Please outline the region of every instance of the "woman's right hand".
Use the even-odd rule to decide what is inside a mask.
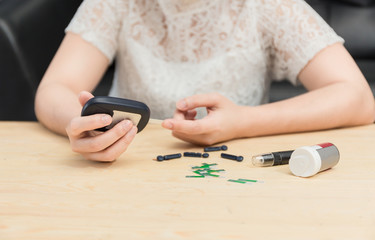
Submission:
[[[111,162],[115,160],[127,149],[137,132],[137,127],[129,120],[124,120],[118,123],[111,129],[105,132],[94,131],[99,128],[104,127],[110,124],[112,120],[111,116],[107,114],[97,114],[83,117],[80,116],[73,118],[65,129],[70,140],[72,151],[79,153],[84,157],[89,160],[107,162]],[[94,95],[88,92],[81,92],[79,96],[79,101],[82,106]]]

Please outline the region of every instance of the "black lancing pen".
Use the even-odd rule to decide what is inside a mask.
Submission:
[[[259,155],[257,155],[252,157],[252,162],[254,166],[264,167],[280,165],[288,164],[289,162],[290,157],[294,150],[290,150],[288,151],[273,152]]]

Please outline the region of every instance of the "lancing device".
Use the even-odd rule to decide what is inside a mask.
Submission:
[[[252,157],[252,162],[254,166],[260,167],[264,167],[280,165],[288,164],[289,162],[289,160],[294,150],[288,150],[290,151],[285,151],[275,152],[258,155]]]

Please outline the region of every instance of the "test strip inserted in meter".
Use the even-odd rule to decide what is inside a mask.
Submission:
[[[125,119],[129,119],[133,124],[137,126],[138,132],[142,131],[147,124],[149,120],[150,116],[150,111],[147,105],[141,102],[122,98],[118,98],[105,96],[96,96],[98,97],[91,98],[84,106],[81,113],[81,116],[85,116],[102,113],[111,115],[113,119],[111,124],[103,128],[97,129],[99,131],[106,131],[110,129],[119,122]]]

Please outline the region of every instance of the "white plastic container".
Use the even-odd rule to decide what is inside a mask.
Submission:
[[[289,161],[289,167],[292,173],[297,176],[304,177],[309,177],[314,175],[320,172],[331,168],[336,165],[339,161],[340,156],[339,152],[337,148],[334,144],[330,143],[323,143],[317,145],[300,147],[293,152]]]

